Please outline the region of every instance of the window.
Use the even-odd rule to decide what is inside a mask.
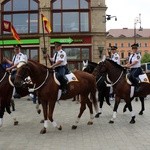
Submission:
[[[131,45],[132,44],[128,43],[128,47],[131,47]]]
[[[148,46],[146,42],[145,45],[146,48]]]
[[[121,58],[124,58],[124,52],[121,52]]]
[[[3,20],[10,21],[13,25],[17,32],[18,33],[22,33],[26,34],[33,33],[38,33],[39,31],[39,25],[38,27],[39,21],[38,22],[39,12],[39,1],[37,0],[8,0],[2,3],[2,16]],[[9,34],[5,32],[4,32],[4,34]]]
[[[89,32],[89,21],[90,15],[89,0],[53,0],[52,3],[52,24],[53,32]]]
[[[121,47],[124,47],[123,43],[121,43]]]

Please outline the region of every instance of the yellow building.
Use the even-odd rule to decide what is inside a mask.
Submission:
[[[83,60],[88,59],[97,62],[99,61],[99,49],[105,49],[106,41],[106,31],[105,12],[107,8],[105,4],[105,0],[39,0],[0,0],[0,22],[7,21],[11,22],[14,27],[19,35],[21,40],[22,51],[28,55],[29,59],[33,59],[41,63],[45,63],[43,56],[43,51],[48,53],[52,56],[54,52],[54,42],[58,41],[62,43],[63,48],[66,52],[68,56],[69,69],[75,69],[73,68],[81,69]],[[13,54],[13,45],[18,43],[14,39],[11,33],[4,31],[0,24],[0,56],[1,60],[5,56],[11,59]],[[51,25],[52,31],[51,33],[47,33],[44,29],[44,35],[43,32],[41,17],[42,13],[49,21]]]
[[[132,51],[131,50],[131,45],[135,42],[139,44],[139,50],[143,56],[145,52],[150,53],[150,29],[142,29],[142,31],[139,31],[137,28],[135,33],[135,29],[131,29],[125,28],[122,29],[110,29],[108,32],[106,40],[106,49],[109,50],[109,46],[112,45],[114,45],[118,47],[118,52],[121,58],[122,64],[126,60]]]

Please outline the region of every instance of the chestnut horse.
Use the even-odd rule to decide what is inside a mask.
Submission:
[[[54,77],[54,70],[50,69],[43,65],[37,62],[29,60],[27,63],[23,63],[23,62],[18,65],[17,73],[14,84],[18,87],[22,86],[22,82],[23,83],[26,76],[30,76],[32,81],[35,85],[35,89],[33,89],[38,91],[38,97],[40,100],[42,105],[44,117],[44,126],[40,133],[42,134],[46,133],[46,130],[48,126],[48,119],[50,120],[53,126],[60,130],[62,129],[61,125],[58,125],[53,119],[53,113],[55,106],[55,104],[58,98],[59,88],[59,86],[56,81]],[[93,101],[94,107],[97,113],[98,105],[97,107],[96,92],[96,82],[94,76],[88,73],[80,71],[75,71],[74,74],[76,77],[78,81],[73,81],[68,83],[68,90],[67,94],[61,96],[60,98],[61,100],[65,100],[73,97],[79,94],[80,94],[81,100],[81,104],[80,111],[74,125],[73,124],[72,129],[76,129],[80,119],[83,113],[86,108],[86,103],[89,108],[90,112],[90,119],[88,123],[89,125],[93,123],[93,118],[94,120],[92,104]],[[92,97],[92,103],[90,100],[88,96],[89,96],[90,93],[91,99]]]
[[[99,94],[98,93],[98,98],[100,102],[100,109],[102,112],[103,101],[104,103],[104,98],[105,96],[106,102],[110,107],[111,105],[109,99],[109,94],[110,88],[105,85],[107,84],[100,84],[99,82],[99,78],[101,81],[101,76],[96,78],[98,79],[97,83],[97,87]],[[92,73],[97,66],[98,64],[94,62],[89,61],[85,61],[84,63],[83,61],[83,71],[85,71],[91,73]],[[143,111],[145,110],[144,97],[139,97],[141,104],[141,111],[140,109],[139,115],[143,115]],[[123,112],[125,112],[127,107],[127,105],[125,105],[123,109]],[[147,73],[147,75],[149,79],[150,82],[150,73]],[[95,117],[99,117],[100,116],[98,115],[102,113],[99,113],[95,115],[97,116]],[[103,97],[99,95],[102,93],[104,94],[102,94],[103,96]],[[133,97],[131,100],[132,100],[135,98]]]
[[[99,111],[95,116],[97,118],[98,118],[100,117],[98,116],[102,114],[102,109],[104,101],[105,98],[107,104],[111,107],[111,104],[109,99],[110,91],[110,87],[107,87],[105,81],[106,81],[105,79],[105,75],[101,76],[97,75],[99,76],[96,76],[96,81],[98,93],[98,97],[99,105],[100,110]],[[94,70],[98,64],[97,63],[86,60],[87,61],[83,61],[83,66],[82,71],[84,71],[92,74]]]
[[[5,69],[1,63],[0,65],[0,127],[2,127],[3,122],[3,118],[5,110],[12,116],[10,108],[12,98],[13,90],[14,86],[13,88],[13,83],[9,82],[9,73],[5,71]],[[18,90],[18,91],[21,96],[22,97],[23,97],[29,94],[28,89],[29,88],[22,88]],[[18,122],[15,117],[14,119],[13,117],[14,121],[14,125],[17,125],[18,123]],[[14,107],[13,109],[15,109]]]
[[[115,103],[113,111],[113,116],[110,121],[109,123],[114,123],[114,121],[116,117],[117,110],[121,99],[125,99],[124,100],[126,103],[128,108],[131,113],[132,118],[130,122],[131,124],[135,123],[135,115],[132,109],[131,100],[130,100],[131,98],[130,93],[131,95],[131,85],[127,83],[126,76],[126,69],[119,65],[113,61],[108,59],[107,59],[102,62],[101,61],[95,69],[93,73],[93,74],[97,75],[98,74],[106,73],[108,74],[108,78],[113,86],[114,91],[115,95]],[[144,97],[150,94],[150,84],[146,82],[141,82],[140,84],[141,90],[137,93],[138,92],[134,92],[134,94],[132,97]]]

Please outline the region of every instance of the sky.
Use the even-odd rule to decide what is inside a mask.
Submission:
[[[134,27],[135,18],[139,17],[139,14],[141,14],[141,27],[146,29],[149,28],[150,28],[150,0],[106,0],[105,2],[107,7],[106,14],[109,15],[118,17],[116,22],[114,17],[110,20],[106,22],[106,28],[107,32],[109,29],[119,29],[126,28],[133,29]],[[137,23],[136,26],[137,30],[140,26],[140,23]]]

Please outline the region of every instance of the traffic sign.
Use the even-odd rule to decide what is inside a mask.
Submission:
[[[51,45],[52,44],[56,42],[59,42],[63,44],[63,43],[67,43],[71,44],[73,41],[73,39],[69,37],[70,38],[51,38],[50,41]]]

